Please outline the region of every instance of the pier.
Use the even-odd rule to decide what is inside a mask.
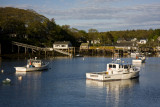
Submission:
[[[67,50],[63,50],[51,48],[44,48],[32,45],[30,45],[18,42],[12,41],[12,45],[14,45],[18,47],[18,55],[20,53],[20,49],[21,47],[25,49],[25,55],[27,53],[28,49],[31,49],[33,55],[33,52],[38,51],[40,55],[40,53],[41,51],[45,53],[46,56],[47,52],[53,52],[51,53],[55,52],[62,53],[60,54],[66,55],[72,57],[74,54],[75,56],[75,48],[73,47],[68,48]]]

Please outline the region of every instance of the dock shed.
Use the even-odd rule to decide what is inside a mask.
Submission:
[[[67,49],[71,47],[72,47],[72,45],[70,41],[56,41],[58,42],[54,42],[53,47],[55,49]]]

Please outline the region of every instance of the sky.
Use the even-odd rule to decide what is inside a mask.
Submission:
[[[32,9],[36,11],[38,13],[50,19],[54,18],[57,25],[70,25],[71,28],[76,28],[79,30],[83,30],[88,31],[88,29],[96,29],[100,32],[111,31],[128,30],[147,29],[159,29],[160,27],[160,0],[0,0],[0,7],[13,7],[23,9]]]

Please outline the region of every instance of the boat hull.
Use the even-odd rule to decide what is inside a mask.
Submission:
[[[145,59],[134,59],[133,58],[132,63],[145,63]]]
[[[107,72],[103,72],[91,73],[86,73],[86,78],[88,79],[102,81],[112,81],[117,80],[130,79],[139,77],[139,71],[135,71],[135,72],[126,73],[120,74],[109,74],[111,75],[107,74],[105,73]]]

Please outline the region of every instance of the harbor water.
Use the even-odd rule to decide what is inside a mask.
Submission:
[[[68,58],[64,58],[43,59],[46,61],[50,62],[48,70],[42,71],[31,72],[21,73],[15,72],[14,67],[18,66],[22,66],[26,65],[26,60],[10,60],[0,59],[0,70],[4,72],[0,72],[0,107],[159,107],[160,105],[160,57],[149,57],[146,59],[146,63],[142,64],[135,65],[141,67],[140,76],[139,78],[130,80],[113,81],[107,82],[101,82],[90,80],[86,80],[85,75],[88,72],[97,72],[106,71],[106,63],[112,62],[112,58],[108,57],[86,57]],[[7,78],[11,79],[11,84],[2,84],[2,81]],[[122,58],[125,62],[130,63],[131,62],[131,58]]]

